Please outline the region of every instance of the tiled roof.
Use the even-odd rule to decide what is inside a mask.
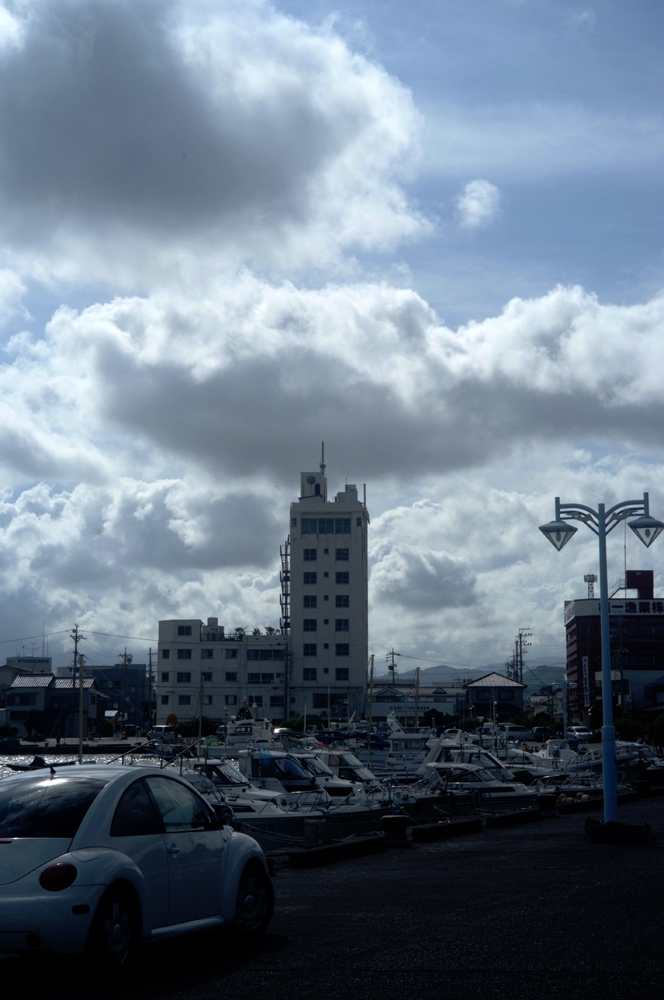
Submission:
[[[496,672],[493,672],[482,677],[467,683],[465,687],[488,687],[492,688],[503,687],[508,687],[525,688],[527,685],[518,682]]]
[[[46,674],[44,675],[26,675],[16,677],[12,683],[11,688],[44,688],[49,686],[54,680],[53,674]]]
[[[54,686],[57,689],[62,689],[71,690],[73,681],[73,678],[61,678],[57,677]],[[95,684],[95,678],[84,678],[83,687],[87,690]],[[78,677],[75,684],[75,690],[79,689]]]

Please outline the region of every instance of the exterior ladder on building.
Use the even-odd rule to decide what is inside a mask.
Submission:
[[[288,537],[283,546],[280,546],[280,555],[282,568],[280,574],[281,591],[280,600],[281,611],[280,628],[282,634],[289,634],[291,625],[290,618],[290,537]]]

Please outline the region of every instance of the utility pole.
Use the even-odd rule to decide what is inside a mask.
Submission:
[[[84,688],[83,669],[83,655],[79,659],[78,648],[79,642],[84,640],[85,638],[80,631],[76,623],[70,635],[74,642],[74,674],[72,677],[72,706],[73,704],[74,690],[76,666],[78,665],[79,673],[79,764],[83,764],[83,709],[84,699],[83,692]]]
[[[200,703],[199,726],[198,738],[200,742],[202,737],[203,717],[204,691],[205,679],[203,673],[201,673],[201,680]]]
[[[395,652],[393,647],[390,652],[386,656],[386,660],[388,665],[388,669],[392,674],[392,683],[395,684],[395,675],[396,668],[395,657],[402,654]]]
[[[526,640],[533,635],[528,628],[520,628],[516,641],[518,654],[517,658],[518,668],[518,680],[523,683],[523,654],[524,647],[528,647],[532,644]]]
[[[149,651],[149,662],[148,685],[147,719],[148,721],[148,732],[152,727],[152,710],[151,705],[152,683],[152,651],[150,646]]]
[[[416,730],[418,727],[419,701],[419,689],[420,673],[420,669],[418,666],[416,669],[416,683],[415,694],[414,717],[414,726]]]
[[[367,735],[368,739],[367,746],[367,767],[370,768],[371,741],[372,733],[372,712],[373,698],[374,676],[374,654],[371,654],[370,661],[369,699],[369,707],[367,725]]]

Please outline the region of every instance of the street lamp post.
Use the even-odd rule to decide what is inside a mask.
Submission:
[[[604,503],[598,504],[597,512],[584,504],[561,504],[559,496],[555,498],[555,520],[539,528],[559,552],[578,530],[569,521],[582,520],[599,538],[599,566],[603,724],[602,729],[602,747],[604,814],[605,822],[618,821],[616,757],[615,748],[615,730],[613,722],[608,584],[606,546],[606,537],[616,526],[627,518],[636,516],[636,520],[628,522],[630,527],[648,548],[664,529],[664,524],[649,515],[649,494],[644,492],[643,500],[623,501],[606,510]]]

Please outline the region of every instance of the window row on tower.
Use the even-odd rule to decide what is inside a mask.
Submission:
[[[303,561],[317,561],[318,557],[318,550],[315,548],[306,548],[302,550],[303,552]],[[335,561],[349,561],[349,548],[335,548]],[[324,549],[322,554],[329,554],[329,550]]]
[[[303,608],[317,608],[317,595],[303,595]],[[349,595],[335,595],[335,606],[338,608],[349,608]],[[329,600],[329,595],[325,595],[322,600],[326,601]]]
[[[350,648],[349,643],[335,643],[335,656],[350,656]],[[311,656],[317,656],[318,644],[316,643],[305,643],[303,646],[303,655],[308,657]],[[329,644],[324,644],[324,649],[328,648]]]
[[[337,585],[349,585],[349,571],[337,571],[335,575],[335,581]],[[303,577],[303,585],[317,585],[317,572],[304,572]],[[330,573],[324,572],[322,577],[328,578]]]

